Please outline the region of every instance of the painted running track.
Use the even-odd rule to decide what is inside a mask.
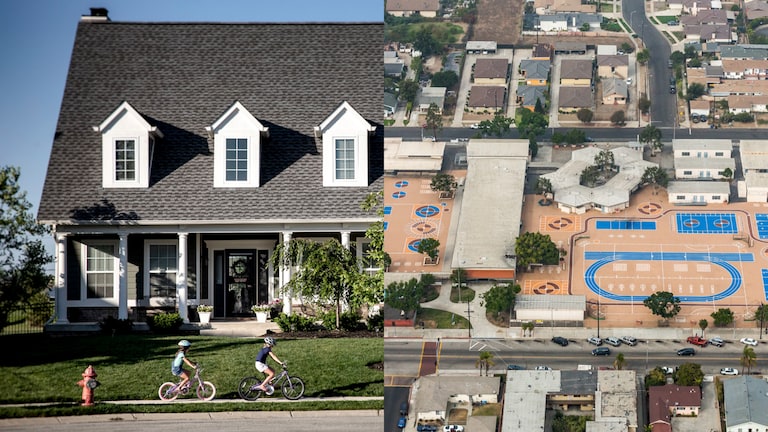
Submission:
[[[725,269],[731,277],[731,284],[723,291],[711,296],[676,296],[682,302],[709,302],[726,298],[734,294],[741,287],[742,279],[740,272],[728,261],[741,262],[753,262],[755,257],[750,253],[698,253],[676,252],[604,252],[594,251],[584,253],[585,260],[598,260],[585,271],[585,280],[589,289],[596,294],[612,300],[628,302],[640,302],[649,296],[632,296],[618,295],[604,290],[595,282],[595,274],[602,266],[615,261],[690,261],[709,262]]]

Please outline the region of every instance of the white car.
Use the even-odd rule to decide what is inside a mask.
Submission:
[[[602,339],[598,337],[591,337],[587,339],[588,343],[598,346],[602,345]]]
[[[758,345],[758,341],[752,338],[744,338],[740,339],[740,342],[747,345],[756,346]]]
[[[725,375],[738,375],[738,370],[734,368],[723,368],[720,370],[720,374]]]
[[[479,125],[480,124],[476,123],[469,126],[472,129],[479,129]]]
[[[551,371],[552,369],[550,367],[546,366],[537,366],[536,365],[535,370],[540,371]]]
[[[615,337],[608,337],[604,339],[604,342],[615,347],[617,347],[621,345],[621,340]]]
[[[464,432],[464,427],[461,425],[445,425],[443,428],[443,432]]]
[[[677,370],[676,369],[675,367],[669,367],[663,366],[661,368],[664,373],[668,375],[675,374],[673,373]]]

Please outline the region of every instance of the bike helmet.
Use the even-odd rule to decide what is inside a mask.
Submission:
[[[265,339],[264,337],[264,343],[265,343],[271,346],[275,346],[276,344],[276,342],[274,338],[270,337],[266,337]]]
[[[178,345],[182,347],[190,347],[192,343],[187,340],[182,340],[178,342]]]

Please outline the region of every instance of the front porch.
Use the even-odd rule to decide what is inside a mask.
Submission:
[[[283,332],[276,323],[269,321],[262,323],[254,319],[242,319],[212,320],[209,325],[202,325],[198,322],[183,323],[178,332],[184,334],[195,333],[201,336],[222,336],[226,337],[259,338],[271,334]],[[45,325],[45,332],[53,335],[98,333],[102,331],[98,322],[78,322],[65,324]],[[150,332],[149,326],[144,322],[133,322],[133,332]]]

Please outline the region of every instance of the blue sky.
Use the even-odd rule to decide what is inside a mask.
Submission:
[[[0,166],[13,165],[21,168],[20,186],[25,191],[36,215],[59,111],[77,25],[81,16],[90,14],[90,7],[107,7],[111,21],[149,22],[383,22],[383,0],[95,0],[0,0],[0,119]]]

